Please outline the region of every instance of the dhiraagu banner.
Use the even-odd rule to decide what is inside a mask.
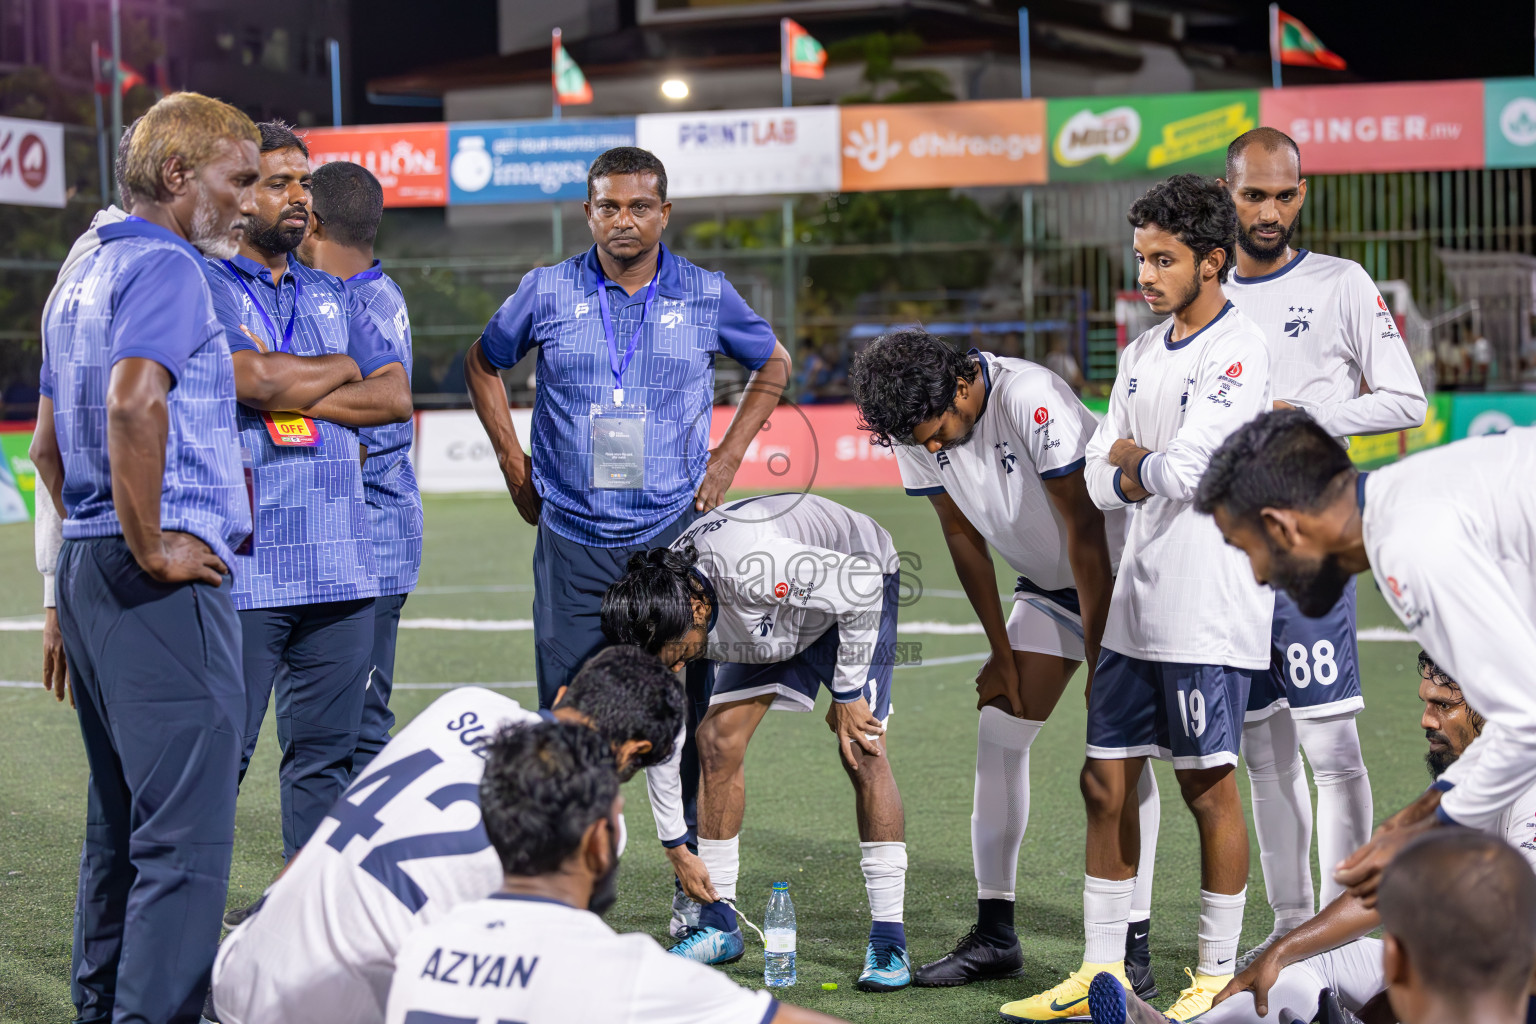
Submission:
[[[1049,174],[1050,181],[1097,181],[1144,177],[1161,177],[1184,172],[1218,174],[1223,168],[1225,149],[1234,137],[1258,125],[1259,92],[1255,89],[1150,96],[1095,97],[1048,100]]]

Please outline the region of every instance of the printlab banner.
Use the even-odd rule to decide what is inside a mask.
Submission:
[[[1484,166],[1484,84],[1479,80],[1373,85],[1291,87],[1263,91],[1260,105],[1263,124],[1284,131],[1299,145],[1303,174],[1449,170]]]
[[[313,168],[335,160],[348,161],[362,165],[378,178],[384,190],[384,206],[389,207],[444,206],[448,200],[446,160],[448,141],[448,125],[440,123],[416,125],[398,125],[309,129],[304,135]]]
[[[841,107],[842,189],[856,191],[1040,184],[1046,181],[1045,129],[1047,104],[1042,100],[1006,100],[924,104],[860,105]]]
[[[634,117],[564,121],[452,123],[449,127],[449,144],[453,150],[448,174],[451,184],[449,201],[453,204],[517,203],[539,201],[585,200],[587,171],[595,158],[610,148],[635,145],[636,125]]]
[[[837,107],[804,107],[672,114],[640,114],[636,120],[637,145],[654,153],[668,169],[669,197],[687,197],[835,192],[842,189],[842,160],[839,142],[840,113]]]
[[[1051,181],[1098,181],[1145,177],[1161,177],[1184,172],[1218,174],[1223,169],[1225,149],[1234,137],[1258,125],[1259,94],[1255,89],[1147,96],[1100,97],[1048,100]]]
[[[65,207],[63,126],[59,124],[28,119],[0,118],[0,204],[10,204],[55,207]]]

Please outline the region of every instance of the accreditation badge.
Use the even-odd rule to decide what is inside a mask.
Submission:
[[[641,489],[644,485],[645,430],[647,411],[643,404],[632,403],[592,404],[591,409],[592,464],[592,486],[597,489]]]
[[[297,446],[322,446],[321,436],[314,420],[306,416],[293,413],[271,412],[263,411],[262,415],[268,433],[274,444],[281,448]]]

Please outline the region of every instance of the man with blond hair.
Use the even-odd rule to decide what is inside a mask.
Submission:
[[[140,121],[128,152],[125,191],[134,196],[128,219],[98,228],[99,248],[88,255],[48,307],[35,461],[52,503],[63,519],[63,546],[58,558],[57,611],[90,769],[87,827],[80,869],[71,975],[77,1021],[196,1022],[204,1000],[225,897],[233,843],[235,798],[245,714],[240,628],[230,596],[232,554],[252,530],[238,447],[233,366],[202,268],[202,256],[232,256],[251,212],[258,173],[257,130],[247,117],[229,105],[192,92],[161,99]]]

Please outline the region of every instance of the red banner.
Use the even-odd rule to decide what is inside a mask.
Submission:
[[[754,490],[793,491],[900,486],[900,477],[893,450],[869,445],[869,434],[857,428],[857,408],[853,404],[780,405],[750,446],[734,478],[733,487]],[[710,433],[710,446],[715,447],[724,435],[736,410],[731,406],[714,407]]]
[[[1447,81],[1372,85],[1293,87],[1261,91],[1260,123],[1287,133],[1300,147],[1303,174],[1478,168],[1484,165],[1483,85],[1482,81]]]
[[[312,168],[336,160],[350,161],[364,166],[378,178],[383,187],[385,207],[442,206],[447,204],[448,183],[447,170],[448,126],[443,123],[418,125],[372,126],[310,129],[304,134]]]

